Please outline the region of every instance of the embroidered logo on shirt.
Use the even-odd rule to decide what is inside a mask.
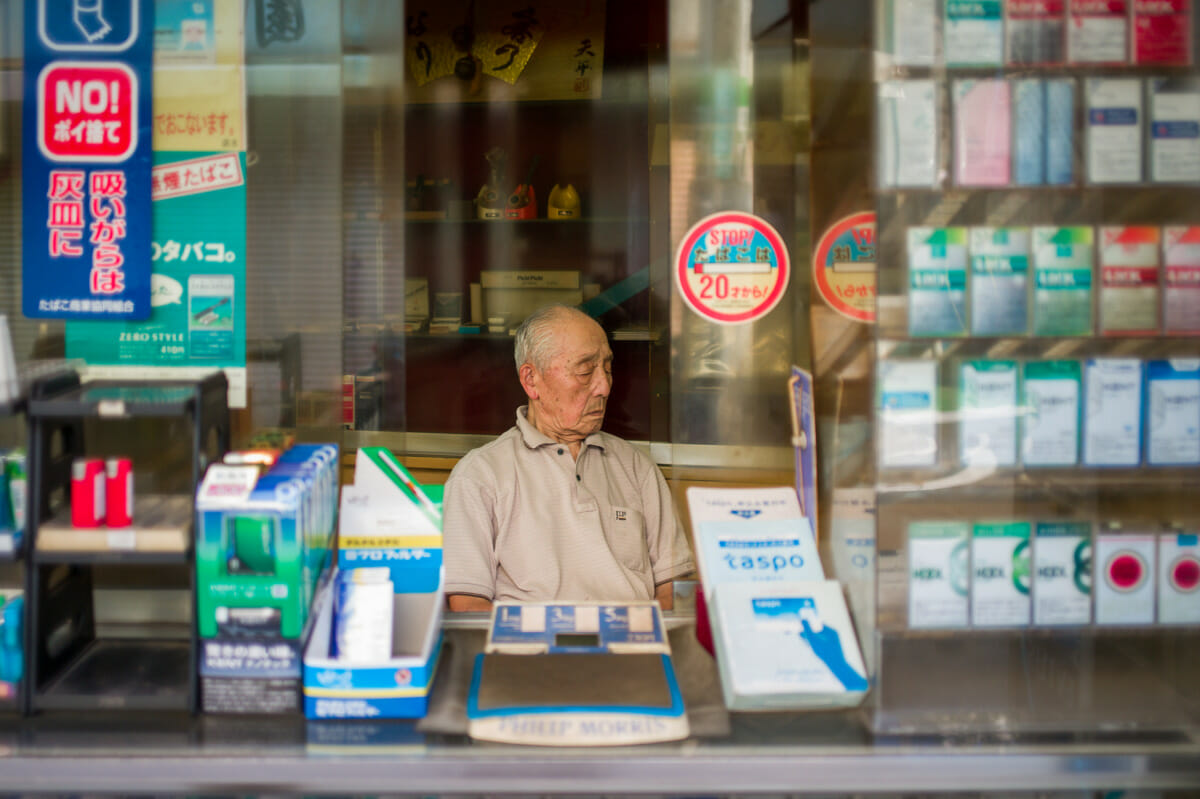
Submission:
[[[615,510],[616,521],[627,521],[627,513],[625,510],[621,510],[617,509],[619,510]]]

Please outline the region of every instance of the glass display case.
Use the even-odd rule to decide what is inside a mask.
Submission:
[[[1196,20],[1179,4],[1051,4],[950,3],[886,2],[876,4],[877,153],[879,289],[874,371],[878,581],[878,669],[873,724],[884,731],[1178,729],[1194,724],[1200,704],[1188,666],[1200,645],[1196,511],[1191,489],[1200,461],[1200,401],[1193,288],[1200,154],[1195,118],[1200,105],[1191,50]]]
[[[1194,4],[923,0],[607,0],[492,2],[212,0],[195,4],[235,30],[244,81],[245,401],[230,411],[231,447],[266,427],[341,445],[347,476],[359,446],[389,447],[421,482],[442,483],[460,456],[506,429],[524,398],[514,371],[512,331],[533,306],[551,300],[582,306],[609,334],[616,378],[604,429],[635,443],[664,471],[686,525],[686,487],[791,485],[795,479],[787,378],[793,364],[812,371],[818,432],[818,537],[826,571],[843,583],[872,675],[864,712],[729,714],[711,657],[690,679],[699,734],[681,744],[617,750],[494,749],[441,718],[426,722],[307,723],[302,719],[124,718],[75,712],[0,721],[0,780],[10,790],[266,791],[649,793],[1056,791],[1193,788],[1197,776],[1199,515],[1192,500],[1200,458],[1200,298],[1200,121]],[[755,215],[779,233],[794,270],[778,305],[748,324],[716,324],[688,307],[675,280],[677,249],[697,220],[727,209]],[[23,34],[27,1],[0,0],[0,221],[0,313],[8,313],[19,362],[72,355],[64,321],[21,319]],[[192,594],[172,590],[154,569],[95,566],[95,627],[192,630]],[[187,430],[106,432],[102,449],[154,448],[155,480],[181,473]],[[465,668],[434,681],[447,716],[465,694]],[[464,659],[479,650],[481,619],[446,627]],[[0,562],[0,589],[26,580],[25,564]],[[669,622],[694,651],[693,617],[683,608]],[[0,445],[24,441],[24,426],[5,420]]]

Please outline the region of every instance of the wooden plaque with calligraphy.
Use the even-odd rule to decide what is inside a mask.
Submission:
[[[482,102],[533,100],[597,99],[601,96],[604,53],[605,3],[601,0],[572,3],[520,0],[500,0],[484,3],[465,0],[409,3],[406,9],[405,68],[405,98],[411,103]]]

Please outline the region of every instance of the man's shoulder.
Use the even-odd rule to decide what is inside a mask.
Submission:
[[[452,471],[451,477],[466,475],[475,476],[507,468],[515,453],[514,444],[520,444],[520,431],[514,426],[491,441],[469,451],[461,458]]]

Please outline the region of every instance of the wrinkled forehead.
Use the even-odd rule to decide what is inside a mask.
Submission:
[[[590,318],[572,317],[561,322],[556,332],[557,354],[555,360],[570,365],[588,362],[612,360],[612,353],[603,329]]]

